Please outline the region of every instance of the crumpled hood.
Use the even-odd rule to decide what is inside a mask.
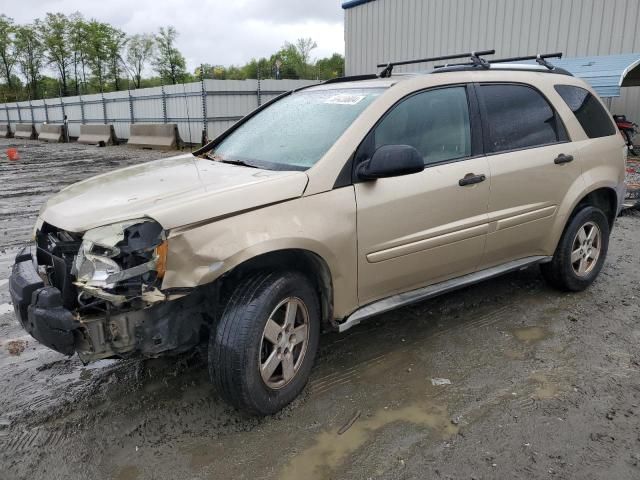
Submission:
[[[186,154],[134,166],[103,174],[66,187],[47,201],[40,213],[40,218],[50,224],[67,231],[82,232],[95,227],[126,220],[148,217],[156,220],[166,229],[183,226],[298,197],[302,195],[309,179],[304,172],[272,171],[221,163]]]

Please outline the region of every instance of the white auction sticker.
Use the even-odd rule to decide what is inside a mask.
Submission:
[[[326,99],[324,103],[329,104],[351,105],[355,105],[364,99],[365,97],[364,95],[342,94],[338,94]]]

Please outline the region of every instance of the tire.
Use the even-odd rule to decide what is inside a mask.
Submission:
[[[604,263],[608,249],[610,230],[608,221],[602,210],[592,206],[586,206],[580,210],[572,217],[567,225],[551,262],[540,266],[545,280],[553,287],[563,291],[579,292],[591,285],[600,272]],[[585,235],[589,236],[594,231],[594,239],[599,233],[599,239],[597,243],[589,246],[589,239],[584,239]],[[597,230],[591,230],[594,225]],[[593,258],[596,254],[598,249],[597,258]],[[572,256],[576,261],[572,262]]]
[[[265,271],[250,274],[232,294],[222,314],[215,333],[210,339],[208,361],[210,377],[223,398],[238,409],[254,415],[268,415],[278,412],[296,398],[307,383],[317,350],[320,332],[320,311],[318,297],[308,279],[302,274],[295,272],[272,272]],[[287,313],[295,311],[290,317],[294,322],[287,322]],[[306,320],[307,330],[301,328]],[[263,379],[263,366],[267,379]],[[275,364],[275,370],[270,369]]]

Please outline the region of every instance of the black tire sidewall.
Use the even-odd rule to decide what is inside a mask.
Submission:
[[[307,383],[317,351],[320,332],[320,310],[317,295],[307,277],[295,272],[283,272],[270,275],[266,285],[258,291],[251,301],[255,307],[252,314],[242,314],[239,319],[245,328],[244,345],[235,345],[230,349],[237,358],[233,359],[236,363],[244,366],[238,374],[240,378],[234,379],[234,386],[238,387],[238,392],[222,392],[224,396],[238,407],[251,413],[266,415],[276,413],[297,397]],[[259,354],[264,328],[270,315],[279,303],[287,297],[297,297],[305,304],[309,315],[309,331],[308,344],[302,364],[292,380],[280,389],[272,389],[265,384],[260,373],[259,364]],[[229,320],[226,309],[217,328],[225,328],[224,323]],[[224,368],[224,365],[211,365],[213,372],[218,368]],[[225,357],[216,356],[221,361],[226,361]],[[244,305],[236,305],[233,307],[242,309]],[[217,344],[209,347],[216,349]],[[239,321],[236,315],[235,322]],[[221,340],[216,337],[216,342]]]
[[[570,222],[563,236],[554,260],[558,264],[560,277],[568,290],[579,291],[583,290],[593,283],[600,272],[606,259],[609,243],[610,229],[608,221],[604,213],[596,207],[588,206],[577,212]],[[601,249],[599,258],[595,267],[587,276],[581,277],[576,274],[571,263],[571,257],[574,239],[578,231],[588,222],[592,222],[596,224],[600,230],[601,236]]]

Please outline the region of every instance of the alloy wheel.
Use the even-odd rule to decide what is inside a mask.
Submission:
[[[309,313],[303,301],[296,297],[290,297],[281,301],[275,308],[269,317],[264,328],[259,355],[259,366],[261,375],[264,382],[270,389],[279,389],[287,385],[295,376],[303,362],[309,341]]]

